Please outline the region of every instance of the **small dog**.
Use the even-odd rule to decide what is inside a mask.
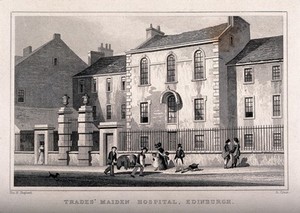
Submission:
[[[201,171],[204,169],[201,169],[199,164],[194,163],[188,166],[189,167],[182,169],[184,170],[180,173],[184,173],[190,171]]]
[[[60,176],[60,174],[59,173],[53,174],[49,172],[49,177],[51,177],[56,180],[58,180],[58,176]]]

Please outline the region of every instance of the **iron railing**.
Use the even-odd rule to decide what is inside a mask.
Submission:
[[[150,151],[154,151],[155,149],[154,145],[159,142],[162,143],[163,148],[168,151],[175,151],[178,143],[182,144],[184,151],[207,152],[220,152],[224,146],[224,142],[228,139],[238,138],[240,142],[241,151],[266,152],[278,151],[279,152],[284,150],[284,128],[282,124],[277,126],[258,126],[248,127],[226,128],[191,129],[163,130],[124,131],[119,133],[118,150],[123,151],[137,151],[141,149],[141,147],[146,146]]]

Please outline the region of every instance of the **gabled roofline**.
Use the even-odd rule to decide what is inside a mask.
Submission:
[[[137,49],[144,45],[144,44],[148,42],[157,36],[163,37],[165,36],[156,35],[147,39],[139,45],[133,49]]]
[[[17,61],[15,61],[15,66],[19,65],[21,63],[36,53],[40,50],[45,47],[53,41],[55,39],[51,39],[51,40],[47,42],[33,51],[28,55],[23,57]]]
[[[231,28],[233,27],[230,25],[228,25],[226,29],[225,27],[225,29],[217,38],[219,39]]]
[[[85,75],[75,76],[75,74],[72,78],[76,79],[83,78],[98,77],[110,76],[119,75],[126,75],[126,71],[122,72],[108,73],[97,74]]]
[[[168,49],[175,48],[177,48],[187,46],[191,46],[195,45],[211,43],[220,41],[219,40],[219,38],[217,37],[214,38],[205,40],[201,40],[194,42],[187,42],[174,45],[170,45],[164,46],[155,47],[140,49],[133,49],[125,52],[125,54],[131,54],[138,53],[149,52]]]
[[[28,55],[24,57],[23,56],[20,60],[16,61],[15,60],[15,65],[13,66],[16,66],[20,64],[27,59],[35,54],[48,45],[56,39],[58,39],[56,38],[54,38],[44,44],[33,51]],[[72,53],[80,59],[82,63],[83,62],[87,67],[87,63],[82,60],[66,43],[60,38],[58,38]]]
[[[257,61],[249,62],[245,62],[233,64],[225,64],[229,67],[238,66],[244,66],[258,64],[268,63],[279,62],[283,62],[283,58],[278,58],[280,59],[273,59],[265,60]]]

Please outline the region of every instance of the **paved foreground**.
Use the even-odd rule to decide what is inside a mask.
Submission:
[[[230,186],[234,187],[241,186],[284,186],[284,166],[262,167],[240,167],[232,169],[224,169],[220,167],[204,167],[199,171],[189,171],[185,173],[175,173],[175,168],[172,168],[165,171],[154,171],[152,166],[146,167],[145,172],[143,177],[139,177],[138,172],[135,178],[130,177],[131,169],[126,170],[124,169],[118,170],[116,168],[115,177],[107,176],[103,173],[105,167],[87,167],[65,166],[25,166],[15,165],[14,186],[32,186],[45,187],[47,186],[54,187],[130,187],[135,186],[142,187],[161,187],[166,186],[170,187],[187,186]],[[49,171],[52,174],[59,173],[58,178],[49,177]]]

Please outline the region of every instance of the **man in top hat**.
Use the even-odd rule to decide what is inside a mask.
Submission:
[[[140,168],[140,172],[139,176],[144,176],[143,173],[145,165],[145,160],[146,156],[145,154],[147,153],[148,149],[145,147],[144,146],[141,150],[141,154],[140,152],[137,157],[137,161],[135,166],[131,174],[131,177],[135,178],[135,173],[137,172],[138,168]]]
[[[184,165],[183,159],[185,156],[185,154],[182,148],[182,146],[179,142],[174,159],[176,164],[176,171],[174,172],[179,172],[179,171],[183,172],[183,163]]]
[[[115,146],[114,145],[111,149],[110,153],[109,151],[108,160],[107,158],[109,166],[105,169],[104,173],[105,173],[106,176],[110,170],[110,176],[114,176],[114,164],[116,163],[117,159],[117,147]]]

